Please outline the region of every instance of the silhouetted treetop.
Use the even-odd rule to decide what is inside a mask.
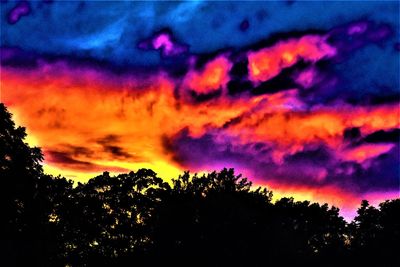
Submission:
[[[188,171],[178,177],[178,179],[173,179],[173,185],[172,189],[176,191],[183,191],[196,193],[205,194],[209,192],[221,192],[225,193],[232,192],[249,192],[251,188],[252,184],[247,178],[242,178],[241,174],[237,175],[234,174],[234,169],[227,169],[225,168],[219,172],[214,171],[210,173],[199,176],[195,174],[191,177]]]
[[[38,175],[42,173],[41,161],[43,160],[43,156],[39,148],[30,148],[24,141],[26,134],[24,127],[16,127],[11,118],[11,113],[9,113],[3,103],[0,103],[0,151],[1,177],[14,176],[18,174],[22,175]]]
[[[16,126],[4,104],[0,103],[0,174],[2,185],[0,191],[0,200],[5,210],[2,217],[1,229],[5,235],[20,232],[30,225],[25,215],[33,212],[34,199],[37,195],[38,182],[43,176],[43,172],[41,164],[43,157],[39,148],[30,148],[24,141],[26,135],[25,128]],[[34,213],[29,216],[35,216]]]

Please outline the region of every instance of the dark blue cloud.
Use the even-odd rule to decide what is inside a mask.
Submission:
[[[98,1],[55,1],[49,4],[37,1],[31,3],[32,12],[27,16],[22,17],[17,23],[10,25],[7,19],[9,12],[15,7],[16,1],[1,2],[1,46],[17,46],[25,50],[34,50],[41,53],[82,56],[111,61],[118,64],[134,64],[151,65],[160,63],[160,56],[156,51],[143,53],[137,47],[138,42],[165,28],[169,28],[174,34],[178,41],[189,45],[192,53],[206,53],[229,47],[239,49],[279,32],[301,31],[314,29],[327,31],[335,26],[367,17],[371,20],[391,25],[396,34],[393,40],[399,41],[398,10],[399,4],[395,2],[295,2],[289,5],[284,2],[222,2],[142,2],[120,1],[116,2]],[[243,33],[238,26],[246,19],[251,26]],[[394,41],[390,47],[393,51]]]

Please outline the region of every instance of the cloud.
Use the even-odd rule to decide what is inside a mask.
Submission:
[[[14,1],[1,2],[3,12],[1,45],[18,46],[24,50],[33,50],[43,54],[56,54],[71,57],[89,57],[121,65],[129,64],[145,66],[151,65],[156,67],[160,62],[160,57],[156,54],[146,53],[135,47],[137,43],[164,28],[169,28],[177,39],[190,46],[193,53],[208,53],[229,47],[237,49],[256,43],[278,33],[286,33],[315,29],[326,31],[340,24],[344,24],[367,17],[371,20],[389,24],[394,27],[398,22],[398,16],[397,12],[399,6],[398,2],[380,2],[356,3],[334,2],[325,3],[319,2],[286,4],[285,2],[277,3],[250,2],[244,5],[239,2],[230,3],[208,2],[199,1],[193,2],[139,2],[121,1],[111,4],[105,1],[91,1],[82,3],[78,1],[55,1],[51,4],[44,4],[39,1],[30,2],[32,13],[11,26],[7,21],[7,13],[15,7]],[[100,46],[94,46],[89,50],[82,48],[78,42],[69,42],[69,40],[75,40],[103,32],[123,17],[127,25],[118,42],[108,43],[108,50]],[[238,25],[246,18],[251,26],[245,33],[241,32]],[[398,30],[394,30],[398,39]],[[324,14],[319,17],[314,14]]]
[[[26,16],[30,14],[31,10],[29,2],[25,1],[19,1],[15,6],[9,13],[8,16],[8,21],[10,24],[14,24],[18,22],[21,18],[22,16]]]
[[[237,3],[177,2],[159,3],[119,2],[111,7],[105,2],[79,4],[75,2],[39,6],[32,1],[32,14],[2,31],[1,63],[2,100],[9,106],[19,124],[27,126],[28,132],[44,150],[46,164],[67,172],[86,174],[104,170],[123,171],[139,167],[149,167],[170,172],[178,170],[209,171],[226,167],[234,167],[260,184],[269,186],[280,194],[288,192],[344,205],[357,205],[360,197],[375,193],[383,197],[398,189],[399,156],[398,73],[393,59],[399,56],[393,46],[398,27],[390,10],[386,18],[373,11],[370,22],[359,18],[373,10],[383,10],[380,3],[355,4],[352,11],[344,10],[341,3],[327,3],[333,10],[325,16],[306,16],[327,9],[321,3],[287,4],[271,2],[268,6],[253,2],[240,9]],[[245,18],[250,26],[242,33],[238,27]],[[40,24],[45,29],[28,36]],[[228,13],[220,5],[227,5]]]
[[[129,170],[124,168],[110,166],[95,164],[91,162],[78,160],[73,158],[69,153],[61,151],[57,151],[45,150],[46,157],[46,161],[57,166],[61,168],[65,168],[69,169],[90,172],[102,172],[106,171],[117,172],[129,172]]]
[[[120,144],[121,142],[122,137],[113,134],[109,134],[97,140],[97,143],[102,146],[103,151],[110,154],[109,157],[111,159],[135,160],[136,160],[137,162],[138,158],[126,151],[122,144]]]
[[[150,74],[146,77],[132,75],[120,75],[85,67],[77,69],[67,62],[43,63],[34,69],[3,68],[6,78],[1,81],[4,87],[3,98],[13,107],[18,118],[18,110],[25,115],[19,119],[42,140],[46,140],[45,147],[51,151],[59,151],[60,145],[86,143],[86,148],[94,153],[90,156],[82,154],[80,160],[85,162],[103,158],[109,160],[128,160],[136,162],[159,160],[182,166],[192,166],[193,162],[208,162],[215,165],[230,164],[259,167],[251,163],[258,158],[271,169],[277,165],[285,164],[275,173],[277,177],[292,177],[297,167],[304,177],[312,176],[312,169],[316,170],[318,180],[322,182],[325,171],[319,166],[299,168],[310,163],[290,161],[291,157],[312,147],[323,146],[330,150],[338,151],[332,156],[360,163],[387,153],[393,146],[369,144],[350,148],[342,135],[349,129],[357,129],[367,141],[375,140],[373,133],[379,131],[391,131],[399,126],[398,115],[393,105],[382,105],[369,107],[340,104],[320,106],[308,106],[297,89],[291,89],[259,95],[248,94],[230,95],[225,92],[214,95],[209,99],[193,101],[193,95],[184,96],[188,89],[184,84],[193,82],[192,86],[201,92],[202,84],[208,85],[208,77],[214,82],[212,72],[221,65],[224,75],[217,75],[217,87],[225,88],[230,70],[229,57],[217,57],[205,63],[203,69],[192,68],[183,78],[170,77],[162,72]],[[182,129],[186,129],[186,139],[171,143],[175,152],[170,155],[162,149],[166,139],[182,135]],[[254,144],[268,148],[268,153],[249,150]],[[220,150],[207,152],[206,147],[214,147]],[[199,149],[196,157],[190,157],[196,150],[195,146]],[[203,150],[207,155],[203,160],[200,155]],[[52,138],[61,135],[62,139]],[[211,153],[217,153],[215,159]],[[305,159],[307,154],[301,154]]]
[[[175,41],[172,35],[169,31],[161,31],[153,36],[153,37],[139,42],[138,47],[139,49],[148,50],[160,50],[162,57],[166,57],[177,56],[181,54],[186,53],[189,49],[187,45],[181,44]]]
[[[99,49],[103,50],[115,45],[119,43],[121,38],[124,31],[126,20],[125,18],[120,18],[118,21],[114,22],[110,25],[109,25],[102,29],[98,32],[87,34],[73,39],[69,39],[65,41],[65,45],[66,44],[76,47],[81,50],[85,50],[89,51],[95,49]]]
[[[277,43],[270,48],[266,48],[253,52],[249,52],[248,56],[249,60],[249,78],[254,82],[259,82],[268,80],[277,75],[285,68],[292,66],[301,59],[308,61],[315,62],[325,57],[329,58],[336,54],[335,48],[326,42],[324,37],[312,35],[306,36],[297,39],[292,39]]]
[[[225,56],[221,55],[205,64],[202,70],[198,70],[194,69],[190,70],[186,75],[183,81],[183,86],[199,94],[208,94],[221,88],[226,89],[226,85],[229,80],[229,71],[231,68],[232,64]]]

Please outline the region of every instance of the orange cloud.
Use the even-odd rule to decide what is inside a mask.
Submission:
[[[205,94],[209,93],[217,89],[224,87],[229,80],[229,76],[228,73],[232,65],[228,59],[223,56],[219,56],[206,64],[203,70],[200,71],[192,70],[186,75],[184,82],[184,86],[185,86],[198,93]]]
[[[150,163],[161,165],[179,166],[164,151],[162,141],[163,137],[172,135],[184,128],[188,128],[193,137],[201,135],[209,128],[220,128],[229,120],[236,117],[259,102],[254,100],[249,102],[245,99],[233,100],[217,100],[199,105],[194,105],[178,100],[174,95],[174,82],[161,73],[139,83],[130,77],[118,77],[109,73],[96,73],[86,69],[73,70],[64,64],[46,65],[35,71],[23,70],[16,71],[2,67],[2,99],[14,114],[18,123],[27,127],[36,144],[44,149],[47,164],[76,170],[77,166],[82,166],[82,172],[88,171],[87,165],[78,162],[93,162],[98,165],[114,168],[132,168],[132,166],[145,166]],[[58,153],[67,153],[71,157],[62,162]],[[100,141],[110,136],[116,136],[112,142],[106,143]],[[75,151],[81,146],[89,151]],[[122,153],[126,156],[121,158],[117,155]],[[126,161],[135,165],[125,165]]]
[[[334,149],[345,149],[342,145],[342,134],[345,129],[351,127],[360,127],[365,134],[378,130],[399,127],[399,116],[394,106],[362,107],[356,108],[352,106],[317,107],[306,111],[295,90],[282,92],[266,96],[233,98],[221,97],[199,104],[190,104],[174,96],[174,81],[161,73],[146,80],[137,81],[131,77],[117,77],[109,73],[100,73],[85,69],[74,70],[60,63],[53,65],[44,65],[37,71],[21,70],[17,72],[7,68],[2,68],[2,99],[16,116],[18,122],[26,126],[33,139],[47,152],[48,164],[53,159],[53,164],[61,166],[62,163],[54,160],[56,153],[69,153],[71,164],[63,163],[64,168],[81,166],[72,160],[80,162],[93,162],[100,166],[104,165],[126,169],[132,166],[124,163],[143,164],[150,162],[159,162],[179,168],[179,163],[174,161],[163,148],[163,137],[173,135],[187,127],[191,136],[198,137],[210,130],[217,129],[224,135],[234,137],[231,142],[247,143],[264,142],[274,147],[273,155],[276,162],[280,161],[285,154],[291,154],[302,149],[306,144],[323,142]],[[354,158],[362,152],[348,152],[347,156]],[[110,136],[115,136],[114,140],[103,141]],[[79,151],[79,146],[84,146],[87,151]]]
[[[256,83],[270,79],[279,74],[282,69],[293,65],[298,62],[299,59],[303,59],[307,61],[315,62],[324,57],[329,57],[335,55],[336,51],[335,48],[326,43],[324,37],[319,36],[309,35],[310,36],[305,36],[299,39],[292,39],[280,42],[271,47],[262,49],[258,51],[248,53],[249,67],[249,78]]]
[[[382,154],[389,152],[394,146],[394,144],[365,144],[360,146],[344,150],[342,153],[341,157],[345,160],[350,161],[355,161],[361,163],[369,159],[374,158]]]
[[[304,145],[316,143],[323,143],[336,150],[344,149],[343,141],[343,133],[345,129],[355,127],[360,127],[365,135],[381,129],[386,129],[397,128],[400,124],[398,114],[396,108],[390,105],[371,108],[355,107],[343,105],[328,108],[322,107],[306,111],[289,109],[272,112],[269,108],[269,104],[276,106],[277,102],[269,102],[267,101],[262,103],[263,106],[241,117],[239,121],[226,129],[225,133],[236,138],[235,140],[240,140],[244,143],[251,139],[254,142],[261,142],[273,145],[275,149],[273,153],[275,161],[279,163],[285,154],[292,154],[303,149]]]

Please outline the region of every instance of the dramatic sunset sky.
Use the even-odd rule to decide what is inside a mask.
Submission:
[[[1,4],[1,100],[14,115],[14,120],[27,128],[29,144],[42,147],[45,157],[45,171],[82,182],[106,170],[116,174],[149,167],[168,180],[187,170],[202,172],[232,167],[252,180],[254,184],[266,186],[274,191],[276,197],[293,196],[297,199],[324,202],[341,207],[344,217],[352,217],[362,198],[374,203],[399,196],[399,123],[399,70],[400,42],[399,3],[384,1],[299,2],[295,1],[269,2],[194,2],[18,1],[2,0]]]

